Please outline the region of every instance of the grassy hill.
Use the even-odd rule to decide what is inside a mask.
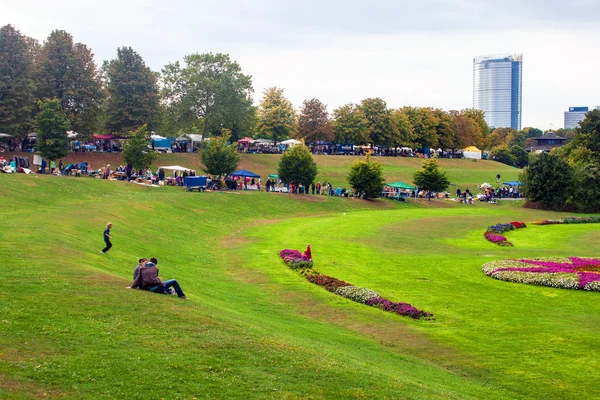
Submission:
[[[500,173],[503,181],[509,181],[516,180],[521,170],[494,161],[482,160],[448,159],[439,159],[440,166],[447,172],[451,182],[464,191],[465,188],[475,189],[475,186],[485,182],[496,183],[496,174]],[[317,179],[334,183],[335,187],[347,187],[346,177],[354,160],[364,158],[355,156],[337,156],[315,155],[315,159],[319,168],[319,174]],[[374,157],[375,160],[383,164],[385,177],[390,182],[401,180],[410,183],[415,170],[421,168],[423,160],[418,158]],[[243,154],[238,168],[252,171],[262,176],[265,181],[269,174],[276,173],[280,155],[258,154]],[[109,163],[114,167],[122,163],[120,154],[104,153],[72,153],[64,159],[64,162],[88,162],[95,168],[100,168]],[[160,166],[179,165],[200,171],[202,167],[199,154],[177,153],[171,154],[161,154],[153,166],[154,170]],[[24,155],[28,153],[18,153]]]
[[[397,203],[381,200],[370,202],[351,199],[236,192],[186,193],[176,188],[149,188],[121,182],[31,175],[0,175],[0,224],[0,398],[208,398],[212,399],[433,398],[596,398],[600,391],[592,382],[598,375],[596,336],[600,324],[598,294],[513,284],[490,279],[480,272],[481,264],[493,259],[557,255],[597,256],[598,225],[532,227],[510,234],[515,248],[501,248],[482,239],[486,225],[513,220],[529,221],[559,214],[521,209],[515,204],[460,206],[445,201]],[[348,301],[312,285],[284,265],[276,255],[281,248],[303,248],[310,241],[316,266],[321,272],[375,290],[395,301],[405,301],[434,314],[436,320],[411,320]],[[127,289],[138,257],[157,257],[163,279],[177,278],[191,301]],[[473,175],[497,174],[496,163],[476,162],[477,171],[454,171],[456,181],[469,182]],[[260,173],[274,167],[276,156],[245,156],[243,161]],[[101,255],[103,226],[109,220],[113,222],[114,248]],[[400,180],[415,160],[389,160],[389,168]],[[334,177],[337,166],[325,156],[318,163]],[[169,154],[164,162],[184,164],[185,159]],[[461,160],[443,160],[449,170]]]

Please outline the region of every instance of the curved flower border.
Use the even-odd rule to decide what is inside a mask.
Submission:
[[[556,288],[586,290],[591,291],[600,291],[600,258],[588,258],[570,257],[568,258],[551,258],[498,260],[483,265],[482,270],[485,274],[495,279],[512,282],[547,286]]]
[[[513,246],[502,233],[513,230],[518,229],[526,228],[528,226],[523,222],[519,222],[515,221],[513,222],[489,226],[483,236],[489,241],[493,243],[497,244],[501,246]]]
[[[313,268],[313,261],[305,257],[297,250],[284,249],[280,251],[280,256],[283,260],[291,269],[295,270],[305,277],[308,281],[321,287],[335,294],[359,303],[379,308],[386,311],[395,313],[402,316],[409,316],[415,319],[433,319],[433,314],[419,309],[407,303],[393,302],[380,296],[378,293],[369,289],[356,286],[341,280],[321,274]]]

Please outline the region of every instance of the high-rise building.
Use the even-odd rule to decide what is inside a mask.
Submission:
[[[486,121],[491,128],[501,128],[510,127],[516,130],[521,130],[522,106],[522,54],[515,54],[511,55],[496,55],[475,57],[473,61],[473,107],[484,111]]]
[[[585,114],[589,111],[589,107],[569,107],[569,111],[564,113],[564,129],[574,129],[578,127],[580,122],[585,119]]]

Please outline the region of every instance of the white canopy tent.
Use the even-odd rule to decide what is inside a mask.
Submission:
[[[78,135],[78,133],[73,131],[67,131],[67,135],[68,139],[73,139],[77,137]]]
[[[176,171],[184,172],[182,171],[192,171],[195,173],[196,171],[190,168],[186,168],[181,166],[162,166],[157,169],[169,170]]]
[[[274,143],[273,140],[267,139],[258,139],[254,140],[254,143],[260,145],[272,145]]]
[[[300,141],[295,139],[288,139],[290,140],[282,141],[281,144],[283,145],[287,145],[291,147],[292,147],[303,142]]]
[[[474,146],[470,146],[464,149],[463,150],[463,157],[466,159],[482,159],[482,154],[481,150],[480,150]]]
[[[12,138],[12,135],[4,133],[0,133],[0,138]]]
[[[150,137],[152,140],[164,140],[168,138],[155,134],[150,135]]]

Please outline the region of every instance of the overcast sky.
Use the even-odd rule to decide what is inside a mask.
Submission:
[[[241,64],[243,71],[253,77],[255,99],[259,100],[265,87],[281,86],[297,108],[303,100],[316,97],[328,105],[330,112],[340,105],[370,97],[382,97],[391,108],[406,105],[438,107],[447,110],[472,107],[472,64],[474,56],[501,53],[523,53],[523,126],[534,126],[547,130],[552,123],[555,129],[563,126],[563,113],[571,106],[600,106],[600,92],[598,38],[600,34],[600,0],[509,0],[497,1],[475,0],[369,0],[319,0],[289,1],[263,0],[175,0],[160,2],[148,0],[105,0],[100,2],[84,0],[0,0],[0,26],[12,24],[23,33],[43,41],[53,29],[65,30],[92,49],[98,63],[115,57],[117,47],[132,46],[153,70],[159,70],[166,64],[196,52],[224,52]]]

